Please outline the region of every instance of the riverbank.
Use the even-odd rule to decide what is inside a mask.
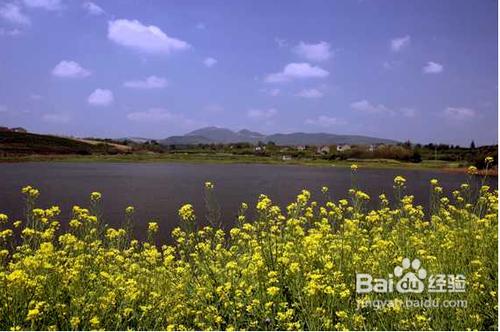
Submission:
[[[184,163],[237,164],[261,164],[294,165],[324,167],[339,167],[341,168],[350,167],[354,162],[363,168],[386,169],[427,169],[440,170],[446,172],[467,173],[467,168],[457,162],[453,162],[438,160],[425,160],[419,163],[402,162],[390,159],[352,159],[346,160],[302,159],[284,160],[277,158],[261,156],[245,155],[223,154],[194,154],[182,153],[168,154],[142,153],[143,154],[89,155],[37,155],[6,157],[0,157],[0,163],[27,162],[103,162],[124,163],[133,162],[156,163],[175,163],[180,162]],[[483,171],[482,175],[498,176],[497,169],[490,169],[487,173]]]

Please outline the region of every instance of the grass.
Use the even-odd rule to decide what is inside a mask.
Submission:
[[[384,195],[374,199],[357,189],[357,167],[352,167],[352,189],[346,199],[332,201],[328,188],[321,189],[327,201],[323,206],[313,201],[305,189],[286,207],[278,207],[265,195],[260,195],[253,220],[247,217],[249,207],[243,203],[237,217],[236,226],[226,233],[220,228],[221,220],[215,204],[216,188],[209,181],[205,185],[209,227],[199,227],[199,218],[189,203],[179,209],[179,227],[173,231],[174,245],[167,245],[158,237],[160,225],[151,221],[147,228],[147,242],[138,242],[130,231],[134,221],[134,207],[125,209],[122,228],[116,229],[103,225],[100,219],[101,193],[91,193],[88,208],[74,206],[71,220],[60,220],[60,209],[56,206],[44,209],[37,207],[38,190],[28,187],[23,189],[26,201],[26,220],[14,221],[0,213],[0,329],[63,330],[128,330],[225,330],[240,329],[263,330],[430,330],[498,330],[497,274],[498,250],[497,246],[498,194],[486,186],[476,188],[473,181],[464,184],[454,192],[451,198],[443,196],[443,190],[435,179],[429,183],[431,210],[427,216],[422,207],[413,204],[413,196],[405,191],[405,179],[399,176],[394,179],[395,201],[390,203]],[[377,278],[395,278],[397,266],[406,267],[405,258],[419,261],[427,273],[423,280],[425,287],[421,292],[356,293],[357,273],[368,273]],[[442,274],[465,277],[464,292],[429,292],[430,278]],[[468,304],[455,307],[407,307],[406,300],[462,301]],[[367,201],[377,199],[380,207],[370,212],[367,208]],[[373,301],[395,301],[393,306],[372,306]]]
[[[43,135],[30,133],[8,132],[0,132],[0,157],[2,154],[11,155],[39,155],[43,156],[76,154],[74,155],[89,155],[93,153],[100,153],[119,152],[118,147],[101,142],[87,142],[71,138],[48,135]],[[8,157],[2,157],[8,160]],[[22,161],[23,157],[19,157]],[[18,158],[16,157],[10,157],[11,158]]]

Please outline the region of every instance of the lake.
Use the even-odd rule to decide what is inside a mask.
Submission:
[[[103,214],[107,223],[114,226],[121,225],[125,208],[132,204],[136,210],[136,233],[142,239],[147,222],[153,219],[159,222],[162,236],[169,236],[170,232],[178,223],[177,209],[185,203],[193,204],[201,223],[205,215],[203,194],[205,181],[214,181],[216,196],[221,208],[224,226],[232,225],[241,203],[246,201],[252,208],[261,192],[269,195],[271,199],[282,207],[293,201],[301,189],[309,189],[312,193],[312,198],[322,202],[325,196],[321,194],[321,186],[328,186],[332,197],[336,199],[345,198],[351,185],[351,169],[332,167],[314,167],[286,165],[146,163],[80,163],[58,162],[38,162],[34,163],[0,163],[0,212],[8,214],[11,219],[22,218],[24,202],[20,189],[26,185],[32,185],[41,191],[38,206],[46,208],[56,204],[62,208],[61,222],[65,223],[70,219],[72,205],[87,206],[90,192],[97,191],[103,193],[102,204]],[[361,169],[357,170],[356,179],[358,186],[375,200],[380,193],[387,193],[391,198],[393,179],[397,174],[407,178],[407,192],[413,194],[417,204],[428,205],[430,188],[429,180],[436,177],[448,193],[457,188],[466,180],[468,175],[429,170]],[[497,177],[487,180],[490,186],[497,189]],[[479,176],[473,180],[479,182]]]

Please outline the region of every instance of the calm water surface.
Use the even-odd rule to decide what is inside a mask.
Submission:
[[[40,189],[39,207],[58,205],[63,209],[61,220],[66,222],[71,215],[71,207],[75,205],[86,206],[90,192],[97,191],[103,193],[102,206],[103,214],[108,224],[115,226],[121,225],[125,207],[132,205],[136,208],[136,232],[141,238],[147,223],[152,219],[159,220],[162,236],[167,236],[178,223],[177,209],[185,203],[192,203],[200,219],[204,219],[203,187],[206,180],[216,183],[216,195],[221,208],[223,223],[226,227],[233,223],[241,202],[247,202],[251,206],[255,204],[259,194],[264,193],[269,195],[273,201],[284,207],[304,188],[310,189],[315,200],[324,201],[320,190],[322,186],[329,186],[332,198],[345,198],[351,185],[351,171],[345,168],[292,166],[288,165],[196,164],[164,163],[64,163],[38,162],[36,163],[14,163],[0,164],[0,212],[6,213],[12,218],[22,218],[23,200],[19,189],[28,184]],[[436,177],[449,193],[466,180],[466,175],[427,170],[401,170],[367,169],[360,168],[357,173],[356,180],[359,187],[375,199],[381,192],[391,195],[393,178],[397,175],[403,175],[407,180],[407,192],[414,194],[417,203],[427,206],[429,198],[429,180]],[[497,188],[497,177],[487,181],[492,187]]]

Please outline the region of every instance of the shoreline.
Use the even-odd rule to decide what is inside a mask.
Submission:
[[[108,163],[112,162],[121,163],[180,163],[203,164],[251,164],[274,165],[287,165],[317,167],[334,167],[347,168],[354,164],[367,169],[399,169],[422,170],[431,170],[452,173],[458,173],[462,174],[467,173],[467,167],[461,167],[452,162],[427,160],[417,163],[402,162],[388,159],[371,159],[365,160],[361,159],[337,161],[323,160],[296,160],[284,161],[280,159],[269,157],[230,155],[170,154],[166,155],[148,154],[126,154],[124,155],[32,155],[17,157],[0,157],[0,163],[51,162],[57,162]],[[491,169],[486,172],[483,170],[478,170],[478,175],[494,176],[498,176],[498,169]]]

